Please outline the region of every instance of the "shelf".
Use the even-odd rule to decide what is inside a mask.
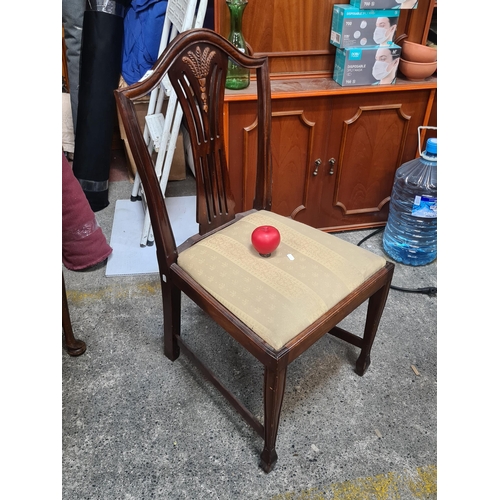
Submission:
[[[272,99],[329,95],[344,95],[393,92],[402,91],[432,89],[437,88],[437,77],[430,77],[425,80],[420,82],[413,82],[399,77],[394,85],[365,86],[349,87],[342,87],[330,78],[275,79],[271,81],[271,93]],[[235,101],[254,100],[256,95],[256,86],[255,81],[251,81],[250,85],[247,89],[241,90],[232,90],[226,89],[225,101]]]

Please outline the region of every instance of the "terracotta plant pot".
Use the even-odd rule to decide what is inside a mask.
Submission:
[[[432,63],[437,61],[437,49],[432,47],[404,40],[402,44],[402,56],[406,61],[410,61],[420,63]]]
[[[437,61],[428,63],[420,63],[416,62],[408,61],[400,57],[399,70],[408,80],[413,81],[420,81],[432,75],[436,71],[437,67]]]

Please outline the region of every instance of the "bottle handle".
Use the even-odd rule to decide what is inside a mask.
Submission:
[[[421,146],[421,129],[428,129],[437,130],[437,127],[427,126],[419,126],[418,129],[418,147],[419,155],[425,159],[429,161],[435,161],[436,157],[429,157],[426,155],[422,153]]]

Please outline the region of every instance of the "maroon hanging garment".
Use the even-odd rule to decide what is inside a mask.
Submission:
[[[70,165],[63,152],[62,155],[62,260],[65,267],[71,270],[78,271],[95,265],[105,260],[111,254],[112,249],[108,244],[85,195],[78,181],[74,175]]]

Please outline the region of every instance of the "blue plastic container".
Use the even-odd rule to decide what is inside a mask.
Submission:
[[[426,149],[418,158],[405,163],[397,169],[390,201],[388,222],[385,228],[383,239],[383,249],[394,261],[408,265],[417,266],[428,264],[437,258],[437,139],[432,138],[427,140]]]

